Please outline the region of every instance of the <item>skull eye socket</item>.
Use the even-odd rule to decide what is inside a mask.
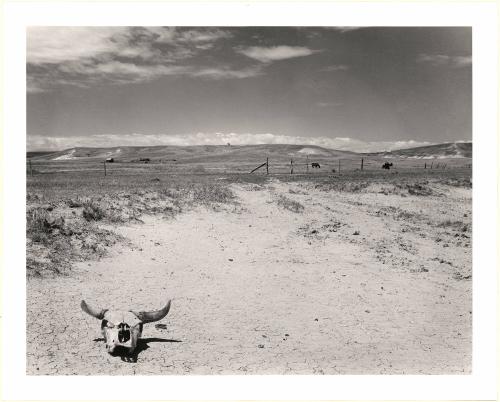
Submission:
[[[101,327],[102,329],[106,327],[107,328],[114,328],[114,324],[106,320],[103,320],[101,324]]]

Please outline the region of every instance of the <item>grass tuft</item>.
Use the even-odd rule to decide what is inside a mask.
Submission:
[[[302,204],[283,195],[279,195],[277,199],[277,204],[283,208],[293,212],[296,213],[302,213],[305,209],[303,205]]]
[[[106,215],[106,212],[102,206],[98,203],[92,200],[89,200],[83,204],[84,208],[82,212],[82,215],[86,221],[90,222],[91,221],[99,221],[103,219]]]

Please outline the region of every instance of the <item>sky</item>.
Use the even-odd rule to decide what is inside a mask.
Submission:
[[[365,152],[397,149],[445,142],[472,140],[472,32],[470,27],[29,27],[27,33],[27,150],[58,150],[79,146],[175,145],[291,143],[323,146],[329,148]]]

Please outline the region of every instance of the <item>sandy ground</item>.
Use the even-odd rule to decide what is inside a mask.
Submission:
[[[434,189],[442,196],[405,196],[380,193],[376,187],[362,193],[327,192],[305,185],[274,182],[264,188],[251,185],[234,186],[240,205],[221,207],[220,211],[198,209],[167,219],[156,217],[145,218],[145,223],[115,228],[132,242],[114,245],[110,256],[99,261],[76,264],[72,275],[49,279],[29,279],[27,286],[27,374],[424,374],[471,373],[472,299],[470,225],[466,230],[452,222],[471,220],[471,190],[450,187]],[[173,300],[169,315],[160,322],[161,326],[146,324],[136,363],[128,363],[107,354],[101,336],[99,322],[81,311],[79,305],[82,298],[99,307],[135,309],[158,309],[169,299]],[[283,208],[276,201],[280,194],[304,204],[304,212],[296,213]]]

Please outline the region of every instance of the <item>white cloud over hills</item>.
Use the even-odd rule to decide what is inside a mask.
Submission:
[[[246,48],[240,49],[239,48],[238,52],[248,57],[255,59],[264,63],[266,63],[279,60],[283,60],[292,58],[308,56],[318,52],[318,50],[313,50],[306,47],[290,46],[281,46],[265,47],[254,46]]]
[[[453,68],[457,68],[468,67],[472,65],[472,56],[469,55],[465,56],[452,56],[444,54],[419,54],[416,59],[417,63],[422,63],[429,64],[433,66],[449,66]]]
[[[268,133],[257,134],[245,133],[203,133],[180,135],[153,134],[147,135],[132,133],[134,134],[106,134],[70,137],[38,136],[27,136],[27,147],[29,151],[44,150],[61,150],[76,147],[102,147],[171,145],[176,146],[205,145],[225,145],[229,143],[233,145],[280,144],[289,144],[312,145],[333,149],[358,152],[370,152],[387,151],[429,145],[433,144],[431,142],[410,140],[406,141],[366,141],[343,137],[330,138],[326,137],[308,137],[279,135]]]

